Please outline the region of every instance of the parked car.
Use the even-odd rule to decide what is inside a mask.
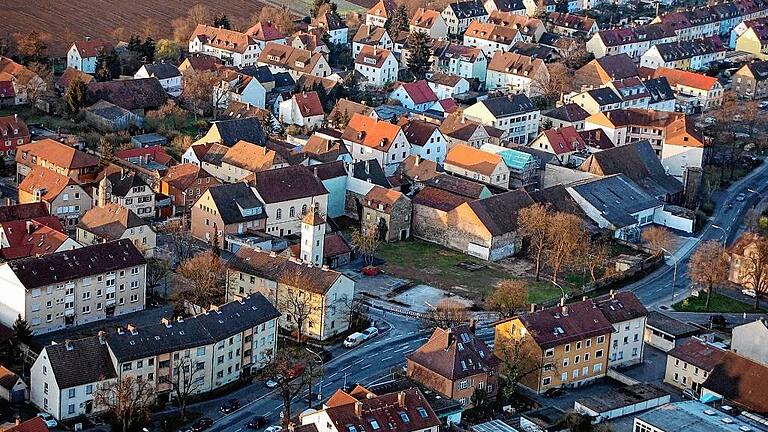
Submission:
[[[193,432],[197,432],[205,430],[209,428],[213,425],[213,421],[212,419],[207,417],[204,417],[197,420],[197,421],[192,424],[191,429]]]
[[[378,329],[376,327],[372,326],[364,330],[362,333],[365,337],[365,341],[366,340],[370,339],[378,335],[379,333]]]
[[[685,390],[684,388],[681,395],[683,399],[697,400],[698,399],[694,391],[691,389],[686,388]]]
[[[367,339],[364,334],[357,332],[350,334],[343,342],[344,347],[349,348],[353,348],[361,343]]]
[[[57,427],[58,424],[56,420],[51,414],[47,413],[38,413],[36,416],[42,418],[48,428],[53,428]]]
[[[551,388],[545,391],[544,393],[545,397],[554,398],[554,397],[558,397],[565,394],[565,390],[559,387],[554,387],[556,388]]]
[[[283,428],[279,425],[274,425],[267,428],[266,428],[264,432],[281,432]]]
[[[746,197],[745,193],[740,193],[736,196],[735,200],[740,202],[744,201]]]
[[[759,103],[759,108],[762,109],[768,109],[768,101],[763,101]]]
[[[250,429],[260,429],[267,426],[269,422],[269,420],[264,416],[254,416],[246,425],[246,427]]]
[[[716,123],[716,122],[715,118],[711,117],[707,117],[704,119],[704,123],[708,125],[711,125]]]
[[[228,400],[220,407],[220,411],[225,414],[228,414],[233,412],[240,408],[240,404],[239,400],[233,398]]]
[[[756,291],[753,289],[744,289],[740,292],[743,292],[741,293],[750,297],[756,297]]]
[[[271,389],[276,388],[279,384],[279,382],[282,377],[280,376],[276,376],[275,378],[269,379],[265,382],[266,387]]]
[[[317,356],[315,360],[319,363],[326,363],[332,360],[333,354],[329,351],[319,347],[310,347],[306,349]]]

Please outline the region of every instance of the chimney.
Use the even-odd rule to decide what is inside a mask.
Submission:
[[[104,331],[99,331],[98,334],[98,336],[100,344],[104,345],[106,343],[105,339],[106,335],[106,332]]]
[[[565,306],[565,297],[561,297],[560,301],[560,305],[561,307]]]
[[[359,401],[356,401],[354,405],[355,414],[356,416],[361,418],[362,416],[362,409],[363,403]]]
[[[530,312],[532,313],[536,311],[536,305],[535,303],[531,303]]]
[[[446,350],[449,349],[452,344],[454,340],[455,336],[450,328],[446,329],[447,337]]]
[[[117,329],[117,333],[120,335],[123,335],[124,333],[124,331],[122,327],[118,327]]]
[[[19,416],[16,416],[15,419],[15,425],[18,426],[21,424],[21,420]]]
[[[90,41],[91,39],[91,37],[90,36],[86,36],[85,39],[85,41]]]
[[[471,333],[474,334],[476,333],[477,321],[474,317],[470,319],[469,325],[468,327]]]
[[[132,333],[130,334],[133,335],[137,335],[137,330],[134,324],[128,324],[126,327],[128,332]]]
[[[31,235],[34,232],[35,228],[34,222],[30,220],[27,220],[26,223],[26,228],[27,234]]]
[[[67,339],[65,341],[65,347],[67,351],[72,351],[73,349],[73,347],[71,343],[71,340]]]
[[[405,391],[400,391],[398,394],[398,405],[400,405],[400,407],[405,408],[405,400],[406,396]]]
[[[416,155],[415,157],[415,161],[414,165],[417,166],[419,166],[420,160],[421,159],[419,155]]]
[[[161,320],[161,323],[165,325],[167,328],[171,328],[172,326],[172,321],[167,318],[163,317]]]
[[[176,320],[179,324],[180,323],[184,322],[184,320],[182,316],[177,316]]]

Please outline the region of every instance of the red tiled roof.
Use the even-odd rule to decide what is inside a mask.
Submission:
[[[272,41],[284,38],[284,36],[276,26],[271,22],[262,22],[260,21],[246,31],[245,33],[251,36],[255,39],[261,41]]]
[[[350,141],[372,148],[378,149],[387,153],[401,130],[400,126],[394,125],[387,121],[381,121],[359,114],[354,114],[350,120],[342,136],[343,140]]]
[[[56,198],[67,186],[78,184],[75,180],[68,176],[62,175],[48,169],[40,167],[34,167],[19,185],[19,190],[26,192],[30,194],[34,194],[35,189],[42,189],[46,191],[42,196],[43,201],[48,201]]]
[[[10,428],[5,432],[50,432],[45,422],[42,418],[36,416],[28,420],[24,421],[17,425]]]
[[[101,39],[84,39],[86,40],[77,41],[72,45],[76,47],[82,59],[83,58],[97,57],[100,52],[107,52],[112,50],[113,46],[111,42]]]
[[[316,91],[312,91],[308,92],[303,92],[295,94],[293,98],[298,107],[302,117],[309,117],[313,116],[324,115],[324,110],[320,99]]]
[[[115,157],[119,159],[126,160],[140,157],[144,160],[148,160],[153,161],[162,165],[168,165],[175,161],[172,157],[166,153],[163,147],[159,145],[158,145],[148,147],[127,149],[115,153]]]
[[[467,326],[463,325],[450,329],[436,328],[428,341],[406,358],[452,381],[464,378],[481,373],[487,373],[496,369],[500,362],[491,349],[471,332]]]
[[[416,105],[429,102],[436,102],[438,99],[433,90],[432,90],[425,79],[413,82],[405,83],[400,83],[395,87],[402,87]]]
[[[717,365],[725,354],[725,350],[709,344],[698,339],[693,338],[688,340],[684,343],[674,348],[667,353],[668,356],[677,358],[703,370],[710,371]]]
[[[98,157],[88,154],[69,146],[50,139],[43,139],[18,147],[16,157],[16,162],[23,163],[24,159],[22,157],[23,153],[26,152],[39,158],[51,162],[60,167],[70,169],[76,169],[92,167],[98,165],[99,159]]]
[[[584,140],[575,128],[570,126],[557,129],[552,129],[544,131],[544,134],[549,142],[552,149],[557,155],[579,151],[585,149],[586,145]]]
[[[671,86],[681,85],[708,91],[713,89],[718,82],[717,78],[704,75],[688,71],[673,69],[664,67],[660,67],[655,70],[653,74],[653,78],[665,77]]]

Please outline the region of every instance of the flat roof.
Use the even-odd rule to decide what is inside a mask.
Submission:
[[[471,430],[474,432],[519,432],[519,430],[513,427],[501,420],[496,419],[490,421],[475,425],[471,426]]]
[[[686,401],[675,403],[667,404],[635,417],[636,421],[641,421],[663,431],[708,432],[739,432],[764,431],[768,430],[755,424],[750,424],[698,401]]]
[[[668,392],[659,387],[652,384],[644,384],[642,383],[621,388],[597,395],[579,399],[575,402],[598,413],[602,413],[667,396],[671,396]]]
[[[665,314],[655,311],[649,311],[647,318],[646,325],[653,328],[677,337],[692,335],[698,333],[700,329],[694,326],[675,319]]]

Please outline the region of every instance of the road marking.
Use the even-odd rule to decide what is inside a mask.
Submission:
[[[327,378],[330,379],[337,375],[339,373],[337,372],[333,373],[333,374],[328,376]]]
[[[394,351],[393,352],[397,353],[402,352],[411,348],[408,346],[404,346],[406,347],[403,347]]]
[[[385,357],[380,360],[383,361],[388,360],[393,358],[393,356],[387,356],[389,357]]]
[[[380,351],[383,352],[387,352],[392,350],[396,348],[394,347],[393,347]]]
[[[352,365],[348,365],[348,366],[344,368],[339,371],[340,372],[346,371],[348,369],[352,367]]]
[[[373,364],[368,363],[370,364],[367,364],[364,366],[359,369],[362,370],[363,370],[371,366]]]
[[[238,430],[237,428],[235,432],[238,432],[242,431],[242,428],[238,428]]]

